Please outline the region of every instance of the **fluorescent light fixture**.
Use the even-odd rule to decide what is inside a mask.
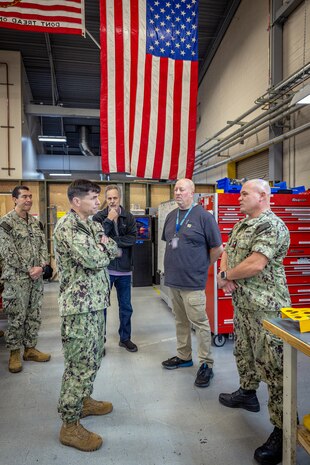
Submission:
[[[310,85],[308,84],[301,89],[295,93],[290,103],[290,106],[292,106],[296,104],[310,104]]]
[[[66,143],[67,141],[67,137],[65,136],[54,136],[42,135],[38,135],[38,140],[41,142],[47,142],[62,143]]]
[[[62,176],[62,177],[64,176],[69,177],[73,175],[70,173],[50,173],[49,176],[56,176],[54,177]]]

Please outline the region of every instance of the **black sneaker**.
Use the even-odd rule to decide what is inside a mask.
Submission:
[[[170,358],[162,362],[162,366],[167,369],[171,370],[173,369],[189,367],[193,365],[193,363],[191,359],[186,361],[187,360],[180,359],[180,358],[176,356],[171,358]]]
[[[131,340],[126,340],[128,341],[120,341],[119,344],[120,347],[124,347],[127,351],[132,352],[137,352],[138,350],[138,349],[137,345],[132,342]]]
[[[230,394],[226,393],[221,393],[219,396],[219,402],[227,407],[234,408],[242,408],[249,411],[254,412],[260,412],[260,405],[255,390],[247,390],[240,388],[238,390]]]
[[[275,427],[273,431],[267,440],[263,445],[256,449],[254,454],[254,458],[259,464],[264,465],[276,465],[282,462],[283,433],[282,429]]]
[[[197,373],[197,375],[194,384],[198,387],[208,387],[210,383],[210,379],[214,377],[213,369],[208,367],[208,363],[203,363],[200,367]]]

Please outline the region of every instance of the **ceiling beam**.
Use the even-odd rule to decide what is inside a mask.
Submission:
[[[201,65],[199,75],[199,85],[200,85],[216,53],[225,34],[242,0],[232,0],[231,4],[222,24],[216,38],[213,43],[211,48],[208,52],[206,57]]]
[[[273,19],[273,24],[278,23],[282,23],[286,21],[289,16],[299,5],[305,1],[306,0],[290,0],[288,1],[287,1],[277,10],[275,15]]]
[[[100,114],[100,109],[75,108],[69,108],[61,106],[43,105],[28,104],[24,106],[26,114],[33,116],[58,117],[83,118],[98,118],[99,120]]]

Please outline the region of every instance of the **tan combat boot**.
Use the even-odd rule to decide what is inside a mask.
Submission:
[[[51,356],[52,355],[41,352],[34,347],[30,348],[25,348],[23,356],[23,359],[26,361],[44,362],[48,362],[50,360]]]
[[[60,433],[59,438],[61,443],[67,446],[73,447],[82,451],[89,452],[94,451],[100,448],[103,442],[101,437],[95,433],[90,432],[86,429],[78,421],[71,423],[63,423]]]
[[[17,373],[21,371],[22,371],[22,366],[20,353],[20,349],[15,349],[17,350],[11,350],[10,355],[8,368],[11,373]]]
[[[91,398],[92,397],[86,397],[83,402],[83,406],[81,414],[81,418],[83,418],[92,415],[105,415],[113,411],[113,407],[112,403],[104,401],[97,401]]]

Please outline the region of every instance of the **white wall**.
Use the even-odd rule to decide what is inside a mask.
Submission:
[[[284,79],[310,62],[310,5],[303,2],[290,16],[284,26],[283,35],[283,56],[283,67]],[[284,156],[283,160],[284,164],[283,175],[289,186],[295,186],[304,185],[310,189],[310,129],[304,132],[284,143]],[[290,119],[290,128],[298,127],[310,121],[310,105],[308,105],[294,114]],[[310,85],[310,79],[305,83]],[[293,90],[298,90],[300,86]]]
[[[269,0],[243,0],[207,72],[199,89],[199,96],[201,121],[197,131],[197,146],[207,138],[211,137],[219,130],[225,127],[227,121],[239,116],[251,107],[259,96],[263,95],[270,85],[269,80],[270,71],[269,56]],[[283,79],[287,78],[306,64],[310,63],[310,9],[304,1],[289,17],[283,28]],[[309,130],[284,143],[283,170],[283,178],[291,187],[301,185],[310,186],[310,132]],[[310,122],[310,106],[306,106],[291,116],[290,120],[285,121],[284,132]],[[266,130],[247,140],[245,144],[234,147],[222,154],[233,156],[269,139],[268,131]],[[194,177],[195,182],[203,182],[212,183],[221,178],[227,176],[227,164]],[[211,158],[206,162],[211,165],[221,160],[220,158]],[[205,145],[209,149],[215,142]],[[244,120],[252,119],[254,114]],[[234,125],[233,130],[239,128]],[[223,136],[230,133],[226,132]]]
[[[0,50],[0,62],[7,64],[9,76],[9,105],[9,125],[14,127],[9,130],[9,139],[5,128],[0,128],[0,159],[1,163],[0,170],[0,179],[15,179],[22,178],[22,121],[21,88],[21,57],[19,52],[3,51]],[[0,86],[0,126],[7,126],[8,104],[6,90],[6,86]],[[6,82],[6,65],[0,64],[0,82]],[[10,176],[7,170],[1,168],[8,168],[8,151],[10,158],[10,166],[12,169]]]
[[[269,85],[269,34],[268,30],[269,12],[269,0],[243,0],[237,11],[207,72],[199,89],[199,96],[201,121],[197,131],[197,145],[213,135],[227,124],[227,120],[233,120],[254,105],[254,101],[265,92]],[[227,175],[227,169],[225,165],[195,177],[195,181],[211,183]],[[267,139],[268,134],[266,131],[258,136],[248,140],[245,144],[225,152],[225,154],[233,155]],[[222,159],[216,158],[208,161],[209,166]],[[240,126],[233,126],[233,129],[225,133],[224,136],[235,130]],[[250,116],[251,119],[259,114],[260,110]],[[211,143],[205,147],[212,147]]]

